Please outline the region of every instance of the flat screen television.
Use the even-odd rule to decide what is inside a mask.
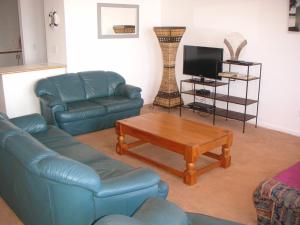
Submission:
[[[221,48],[216,48],[196,46],[189,46],[185,45],[184,48],[183,70],[183,74],[195,76],[198,76],[202,78],[218,79],[222,79],[218,75],[219,72],[222,72],[223,66],[222,62],[223,58],[223,49]]]

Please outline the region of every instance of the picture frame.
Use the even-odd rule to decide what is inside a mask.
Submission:
[[[289,0],[289,20],[288,31],[295,32],[300,32],[300,0]]]

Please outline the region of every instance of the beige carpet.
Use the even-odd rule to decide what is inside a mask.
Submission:
[[[226,169],[218,168],[213,170],[199,177],[197,185],[191,186],[185,185],[180,178],[176,177],[161,170],[138,161],[127,156],[120,156],[115,153],[116,135],[114,129],[110,129],[76,137],[81,141],[90,145],[100,150],[114,158],[125,162],[136,167],[150,167],[156,171],[170,186],[170,191],[168,199],[174,202],[187,211],[198,212],[247,224],[256,224],[256,216],[252,201],[252,193],[259,182],[274,175],[278,172],[290,166],[300,160],[300,137],[297,137],[282,133],[262,128],[255,128],[253,125],[247,124],[246,133],[242,133],[242,122],[229,120],[227,121],[223,118],[217,118],[215,125],[233,130],[234,134],[234,141],[232,149],[232,166]],[[135,149],[153,158],[159,159],[179,168],[184,166],[183,159],[172,153],[148,144]],[[0,225],[22,225],[7,207],[4,202],[0,198]],[[184,111],[182,117],[211,124],[212,117],[204,114],[194,113],[190,111]],[[142,112],[145,113],[152,111],[164,111],[157,107],[154,108],[146,106]],[[203,158],[198,164],[206,164],[207,158]],[[178,114],[177,109],[170,113]]]

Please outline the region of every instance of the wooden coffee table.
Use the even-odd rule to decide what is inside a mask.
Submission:
[[[195,184],[198,176],[212,169],[220,166],[226,168],[230,166],[231,161],[230,150],[232,143],[233,135],[231,131],[184,119],[180,117],[165,113],[151,113],[117,121],[116,126],[116,131],[118,135],[118,142],[116,146],[116,150],[119,155],[127,154],[138,159],[151,163],[176,175],[183,178],[183,180],[186,184],[191,185]],[[158,162],[136,153],[129,151],[129,149],[145,143],[150,143],[161,147],[181,155],[183,156],[186,163],[186,169],[182,171]],[[201,155],[203,155],[215,159],[216,161],[202,168],[196,168],[195,163]],[[136,138],[140,140],[127,144],[125,141],[125,134]],[[221,153],[217,154],[209,152],[220,146],[221,148]]]

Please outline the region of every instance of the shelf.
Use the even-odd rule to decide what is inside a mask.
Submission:
[[[198,102],[194,102],[186,105],[183,105],[184,108],[187,108],[195,110],[204,112],[208,113],[213,114],[213,106],[208,104]]]
[[[217,87],[227,85],[227,83],[218,81],[214,81],[210,83],[201,81],[202,80],[191,79],[187,79],[185,80],[181,80],[181,82],[196,84],[199,84],[212,87]]]
[[[218,94],[217,92],[215,97],[214,92],[211,92],[211,93],[207,95],[196,93],[196,92],[192,90],[187,90],[189,91],[182,91],[183,94],[194,95],[201,97],[203,97],[207,98],[212,99],[216,98],[216,100],[226,102],[232,103],[240,105],[250,105],[258,102],[256,101],[258,100],[247,99],[247,102],[245,98],[242,98],[234,96],[229,96],[222,94]]]
[[[222,72],[217,75],[222,78],[226,78],[223,83],[219,80],[214,80],[210,83],[211,82],[204,82],[199,79],[195,79],[192,75],[192,79],[181,80],[180,85],[180,95],[184,94],[189,95],[193,97],[194,102],[180,107],[180,117],[182,113],[181,107],[187,108],[196,111],[200,111],[208,113],[213,115],[213,124],[215,124],[215,115],[243,122],[243,134],[245,131],[246,121],[253,119],[256,119],[255,124],[257,127],[260,90],[261,78],[262,63],[255,62],[239,61],[228,60],[220,62],[224,64],[229,64],[228,68],[229,72]],[[241,81],[246,82],[245,97],[240,97],[229,95],[230,91],[230,81]],[[247,111],[247,106],[254,104],[256,104],[256,111],[255,115],[252,115],[241,112],[234,111],[228,109],[230,104],[234,104],[238,105],[243,106],[243,110]],[[248,94],[249,82],[257,79],[258,87],[258,92],[256,100],[248,98]],[[246,66],[247,70],[247,74],[241,74],[236,72],[232,72],[232,68],[231,65],[240,66]],[[198,91],[199,87],[195,85],[201,85],[211,87],[214,89],[207,93]],[[227,85],[227,90],[226,94],[217,93],[217,87]],[[250,75],[250,66],[259,66],[257,69],[256,76]],[[204,103],[200,102],[196,102],[196,97],[200,97],[204,99],[210,99],[209,104]],[[183,89],[188,89],[187,87],[183,87],[182,83],[190,83],[194,85],[188,90],[183,91]],[[217,107],[220,102],[224,102],[226,104],[225,108],[219,108]]]
[[[238,75],[238,76],[230,78],[231,80],[235,80],[248,81],[256,80],[260,79],[259,77],[248,75],[250,76],[244,75]]]
[[[228,110],[228,112],[228,114],[226,109],[219,108],[216,108],[216,115],[229,118],[232,119],[240,121],[244,121],[244,114],[242,113]],[[248,114],[246,114],[245,117],[245,121],[252,120],[250,119],[256,118],[256,116]]]
[[[259,77],[250,75],[249,76],[247,75],[240,74],[229,72],[222,72],[217,75],[223,78],[227,78],[231,80],[235,80],[248,81],[261,79]]]
[[[227,64],[235,65],[250,66],[263,65],[260,63],[255,62],[239,61],[234,61],[236,62],[232,61],[222,61],[222,63]]]
[[[214,92],[209,93],[211,94],[204,95],[206,94],[202,94],[196,93],[196,92],[192,90],[187,90],[189,91],[182,91],[181,94],[195,95],[196,96],[208,98],[210,99],[214,99]],[[221,97],[221,94],[216,94],[216,98],[220,97],[218,96],[220,95]]]
[[[215,115],[217,115],[223,117],[240,121],[244,121],[244,113],[237,112],[220,108],[215,107]],[[186,105],[182,106],[185,108],[187,108],[191,109],[208,113],[213,114],[214,110],[211,108],[213,107],[212,105],[196,102]],[[248,114],[245,114],[245,121],[252,120],[250,119],[256,118],[256,116]]]

